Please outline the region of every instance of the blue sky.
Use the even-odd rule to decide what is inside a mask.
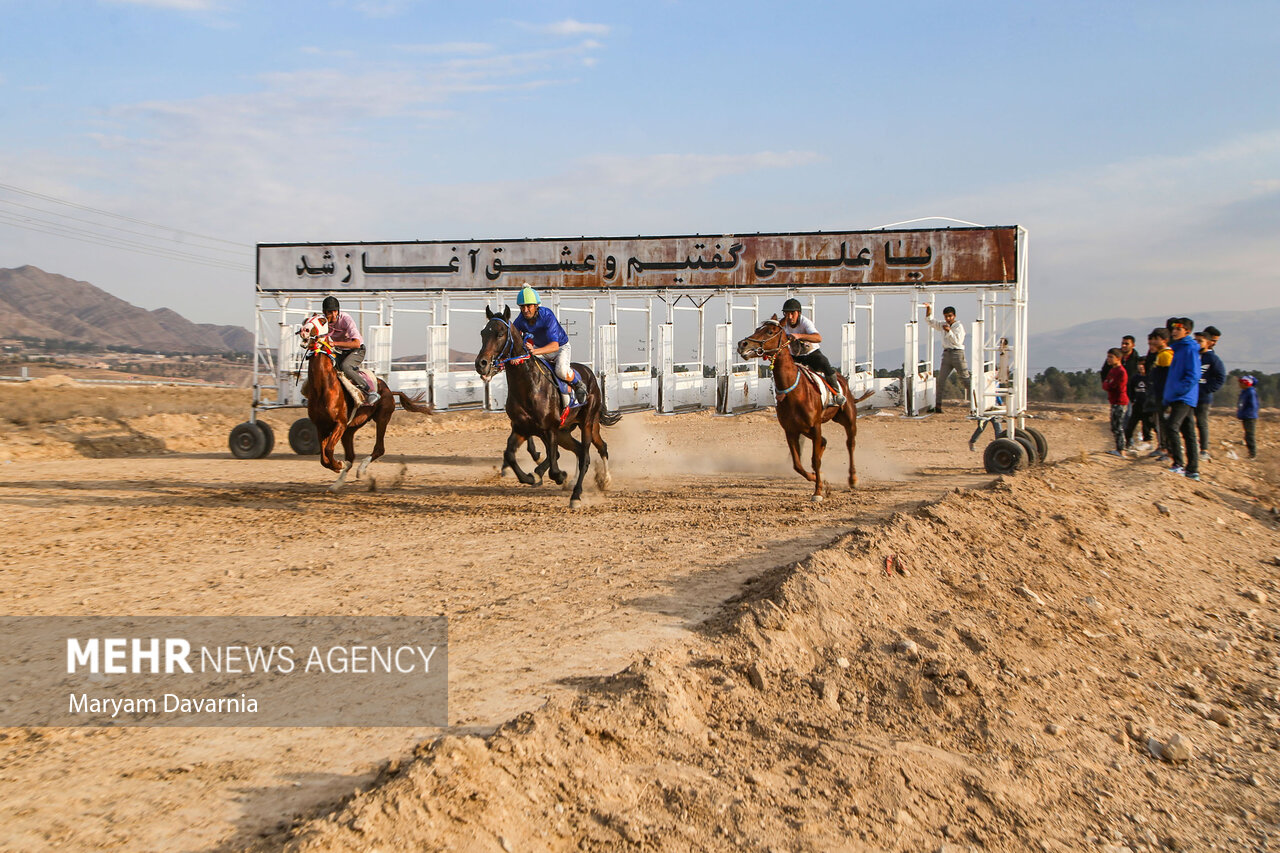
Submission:
[[[1046,331],[1104,317],[1162,315],[1277,306],[1280,251],[1280,3],[646,2],[642,3],[170,0],[0,1],[6,34],[0,68],[0,268],[25,264],[88,281],[145,308],[169,307],[203,322],[251,323],[253,243],[864,229],[931,214],[1029,228],[1032,327]],[[125,229],[93,244],[43,232],[90,221]],[[124,250],[123,239],[142,245],[149,255]]]

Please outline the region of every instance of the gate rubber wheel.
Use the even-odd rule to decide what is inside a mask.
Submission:
[[[259,420],[255,422],[257,427],[263,434],[265,438],[265,448],[259,458],[268,456],[273,450],[275,442],[274,432],[271,426],[264,421]]]
[[[317,455],[320,451],[320,443],[317,431],[312,421],[308,417],[297,420],[290,426],[288,440],[291,448],[297,455]]]
[[[1026,466],[1026,456],[1023,446],[1013,439],[1005,438],[999,438],[992,441],[984,451],[984,465],[986,472],[994,474],[1011,474]]]
[[[1028,427],[1023,430],[1019,430],[1029,436],[1035,443],[1039,461],[1043,462],[1047,460],[1048,449],[1048,445],[1047,441],[1043,435],[1038,429],[1032,427]]]
[[[1035,443],[1031,437],[1026,435],[1020,430],[1015,433],[1014,440],[1022,446],[1027,459],[1028,465],[1034,465],[1041,461],[1038,455]]]
[[[242,459],[253,459],[263,457],[267,444],[267,438],[265,432],[259,429],[256,424],[246,421],[236,426],[231,432],[229,438],[229,448],[233,456]]]

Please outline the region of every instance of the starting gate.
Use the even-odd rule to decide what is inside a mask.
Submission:
[[[1025,416],[1026,372],[1027,234],[1020,226],[986,227],[966,223],[958,227],[742,235],[380,243],[259,244],[258,255],[252,431],[258,409],[304,406],[300,386],[305,369],[295,331],[332,294],[359,324],[367,342],[366,362],[394,390],[425,394],[435,408],[503,409],[506,390],[502,374],[486,384],[473,368],[486,306],[500,311],[524,282],[536,287],[569,334],[573,358],[595,369],[609,410],[654,410],[666,414],[709,408],[724,416],[773,405],[774,391],[768,366],[739,357],[735,344],[778,310],[783,299],[796,296],[819,326],[840,335],[827,334],[826,352],[842,369],[855,396],[871,392],[863,407],[895,407],[914,417],[935,403],[935,336],[923,322],[922,305],[956,293],[976,294],[980,306],[969,340],[970,414],[983,427],[993,423],[998,436],[1013,435]],[[892,295],[909,303],[901,363],[876,365],[875,300]],[[290,438],[295,450],[308,452],[308,444]]]

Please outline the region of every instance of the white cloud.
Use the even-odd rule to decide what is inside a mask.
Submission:
[[[665,190],[707,184],[727,176],[769,169],[783,169],[809,165],[824,160],[818,153],[807,151],[778,152],[766,151],[735,155],[661,154],[638,157],[603,156],[589,158],[581,165],[590,182],[615,189],[640,190]]]
[[[352,2],[334,2],[338,6],[344,6],[372,18],[385,18],[399,15],[415,4],[416,0],[352,0]]]
[[[964,197],[927,202],[931,210],[996,224],[1023,224],[1030,230],[1031,308],[1038,329],[1068,326],[1085,316],[1132,316],[1280,304],[1274,293],[1274,223],[1280,220],[1280,202],[1273,182],[1259,176],[1280,174],[1280,132],[1271,131],[1225,140],[1202,149],[1172,156],[1142,157],[1029,182],[1000,186]]]
[[[214,11],[219,9],[221,5],[219,0],[103,0],[103,2],[112,3],[120,5],[133,5],[180,11]]]
[[[479,42],[445,42],[447,43],[407,44],[397,45],[392,48],[402,53],[435,55],[444,54],[466,54],[475,55],[492,52],[495,48],[494,44]]]
[[[514,22],[519,26],[530,31],[556,36],[571,37],[583,35],[606,36],[611,32],[611,26],[604,24],[598,24],[582,22],[571,18],[546,24],[535,24],[524,22]]]

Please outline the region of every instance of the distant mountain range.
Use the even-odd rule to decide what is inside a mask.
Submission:
[[[72,340],[102,346],[137,347],[169,353],[209,354],[253,351],[253,334],[241,326],[194,324],[170,309],[143,310],[88,283],[45,272],[30,265],[12,269],[0,269],[0,337],[41,337],[56,340]],[[1032,376],[1051,366],[1066,371],[1100,368],[1108,348],[1119,345],[1122,335],[1134,334],[1140,351],[1146,352],[1146,333],[1165,322],[1167,317],[1099,319],[1052,332],[1036,333],[1033,322],[1028,359]],[[1280,307],[1246,311],[1224,311],[1192,316],[1197,328],[1215,324],[1223,333],[1217,349],[1228,369],[1239,368],[1270,373],[1280,372]],[[892,369],[902,364],[902,348],[877,352],[876,367]],[[451,361],[469,361],[475,355],[451,349]],[[396,361],[422,361],[423,356],[399,356]]]
[[[239,326],[193,323],[168,308],[149,310],[132,305],[88,283],[53,274],[29,265],[13,269],[0,269],[0,338],[44,338],[60,341],[75,341],[104,347],[135,347],[167,353],[214,354],[229,352],[252,353],[254,337],[250,331]]]
[[[1066,371],[1098,370],[1105,360],[1107,348],[1118,347],[1124,334],[1134,335],[1139,352],[1147,352],[1146,336],[1153,328],[1164,325],[1168,316],[1136,318],[1115,318],[1092,321],[1051,332],[1036,332],[1033,317],[1028,354],[1029,375],[1033,377],[1051,366]],[[1211,324],[1223,332],[1216,350],[1229,371],[1236,368],[1266,373],[1280,373],[1280,307],[1251,311],[1225,311],[1189,315],[1198,330]],[[903,348],[878,350],[875,360],[875,368],[891,370],[903,366]],[[935,338],[935,369],[939,358],[940,340]],[[966,332],[973,329],[966,322]],[[921,354],[925,351],[922,339]]]
[[[1050,365],[1066,371],[1101,368],[1109,347],[1118,347],[1123,336],[1129,333],[1136,338],[1138,351],[1147,352],[1146,336],[1153,328],[1164,325],[1168,316],[1137,318],[1117,318],[1092,321],[1053,332],[1036,333],[1033,324],[1028,355],[1029,373],[1035,375]],[[1216,350],[1228,370],[1238,368],[1268,373],[1280,373],[1280,307],[1248,311],[1223,311],[1190,315],[1197,330],[1213,324],[1223,333]]]

